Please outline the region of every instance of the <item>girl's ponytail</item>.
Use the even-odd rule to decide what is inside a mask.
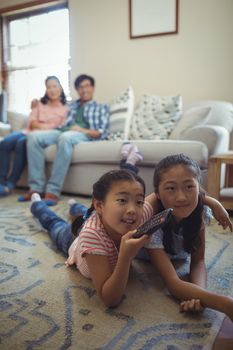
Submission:
[[[71,230],[72,234],[76,237],[78,236],[85,221],[89,218],[91,214],[94,210],[94,208],[93,203],[90,208],[87,211],[85,215],[80,215],[75,218],[71,225]]]

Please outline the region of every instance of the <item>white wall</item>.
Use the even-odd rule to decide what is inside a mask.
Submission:
[[[138,100],[144,92],[163,95],[179,94],[183,96],[186,103],[199,99],[220,99],[233,101],[233,17],[233,0],[180,0],[179,21],[179,34],[129,40],[129,31],[128,0],[69,0],[71,25],[71,51],[72,81],[77,74],[84,72],[92,74],[97,79],[96,98],[102,101],[107,101],[129,84],[133,86]]]
[[[117,94],[130,84],[134,87],[137,100],[139,100],[144,92],[161,95],[182,94],[185,103],[195,100],[204,99],[221,99],[233,102],[233,47],[232,43],[233,33],[233,0],[180,0],[179,13],[179,34],[129,40],[129,21],[128,0],[69,0],[70,14],[71,54],[72,82],[79,73],[87,73],[93,75],[96,79],[96,99],[103,102],[108,102],[112,96]],[[29,1],[11,0],[0,0],[0,8]]]
[[[5,8],[16,5],[26,2],[28,1],[16,0],[0,0],[0,8]]]

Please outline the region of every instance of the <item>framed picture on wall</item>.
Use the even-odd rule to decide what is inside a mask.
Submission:
[[[129,0],[129,9],[130,37],[131,39],[138,38],[154,36],[174,34],[178,33],[178,10],[179,0]]]

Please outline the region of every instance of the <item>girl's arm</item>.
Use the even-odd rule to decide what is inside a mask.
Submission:
[[[107,307],[111,307],[115,306],[119,304],[122,298],[125,291],[128,280],[130,267],[132,259],[134,258],[140,248],[144,246],[149,241],[149,237],[146,235],[138,239],[132,238],[134,231],[131,231],[122,237],[121,242],[118,258],[116,265],[113,271],[112,270],[107,256],[99,255],[86,254],[85,256],[86,260],[91,276],[93,282],[98,294],[104,303]]]
[[[122,261],[119,258],[115,268],[112,272],[107,256],[87,254],[86,257],[87,264],[90,271],[92,280],[97,293],[107,307],[117,306],[120,302],[122,298],[125,291],[128,280],[129,272],[131,261],[128,260]]]
[[[157,197],[155,193],[152,193],[148,195],[145,199],[145,201],[149,202],[153,209],[153,213],[156,214],[158,213],[158,201]]]
[[[205,262],[204,258],[205,256],[205,227],[203,227],[200,232],[199,237],[200,237],[200,241],[198,246],[196,250],[191,254],[190,273],[190,282],[191,282],[203,288],[206,288],[207,282],[207,274]],[[193,300],[188,300],[180,302],[180,311],[183,312],[199,312],[203,310],[203,306],[201,304],[199,299],[191,299]]]
[[[211,292],[210,292],[199,286],[195,284],[189,282],[183,281],[178,277],[176,272],[169,258],[163,249],[148,249],[151,259],[151,261],[163,280],[167,288],[171,294],[180,300],[185,301],[194,299],[197,300],[199,299],[202,306],[211,308],[219,311],[224,313],[229,316],[233,322],[233,298]]]
[[[190,273],[190,281],[195,284],[198,285],[203,288],[206,288],[207,280],[207,274],[205,262],[205,228],[203,227],[200,232],[200,242],[196,250],[191,254]]]
[[[232,233],[232,224],[230,220],[228,212],[225,209],[219,201],[214,198],[207,195],[203,196],[203,203],[211,208],[213,212],[213,214],[215,218],[221,226],[225,229],[228,227],[229,227]]]

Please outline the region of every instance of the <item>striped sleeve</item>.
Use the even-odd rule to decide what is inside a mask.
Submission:
[[[87,227],[82,230],[79,237],[80,251],[81,256],[82,256],[87,253],[88,254],[104,255],[108,255],[108,251],[106,250],[106,246],[98,231],[90,227]]]
[[[143,215],[142,219],[141,224],[148,220],[148,219],[152,217],[153,213],[153,209],[150,203],[146,201],[145,200],[143,207]]]

